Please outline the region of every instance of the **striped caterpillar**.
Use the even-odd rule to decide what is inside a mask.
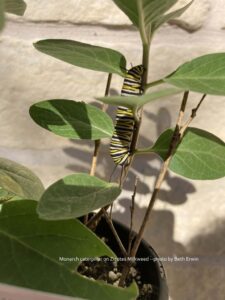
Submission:
[[[110,147],[110,154],[114,161],[116,165],[120,165],[122,166],[126,165],[129,161],[130,155],[130,148],[132,140],[135,122],[133,113],[131,109],[123,106],[119,106],[117,110],[116,119],[116,123],[114,128],[114,132],[111,140]],[[127,73],[126,77],[125,77],[121,93],[122,96],[138,96],[142,94],[142,78],[144,71],[143,65],[139,65],[131,68]]]

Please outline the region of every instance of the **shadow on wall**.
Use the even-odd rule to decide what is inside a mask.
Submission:
[[[162,200],[174,204],[183,204],[187,199],[187,194],[196,192],[194,186],[186,180],[182,178],[173,175],[173,177],[168,174],[166,180],[169,190],[161,190],[159,197]],[[136,156],[133,164],[126,182],[124,186],[125,190],[132,191],[136,176],[142,176],[154,178],[158,175],[158,166],[159,164],[155,155]],[[75,145],[71,147],[64,148],[64,152],[71,157],[82,163],[86,166],[83,171],[85,172],[89,172],[89,163],[91,162],[93,151],[93,147],[94,143],[89,141],[72,141]],[[109,155],[109,143],[101,145],[100,153],[98,161],[97,176],[109,180],[115,166],[113,161]],[[144,112],[147,119],[155,123],[157,131],[157,135],[160,135],[163,131],[171,126],[171,118],[167,108],[161,107],[156,115],[150,112]],[[139,193],[143,195],[147,194],[151,192],[148,182],[146,183],[142,180],[139,184]],[[142,147],[146,147],[152,145],[153,141],[149,140],[143,133],[140,136],[139,143]],[[118,167],[113,177],[113,181],[119,178],[121,167]],[[110,106],[107,111],[108,115],[115,115],[115,107]],[[70,170],[76,172],[79,166],[71,164],[66,166]],[[81,150],[81,145],[87,145],[86,150]],[[115,94],[114,90],[111,94]],[[146,164],[146,157],[148,162]]]
[[[180,257],[199,258],[199,261],[163,262],[167,273],[171,299],[176,300],[203,300],[210,299],[223,300],[225,293],[225,286],[223,281],[225,277],[225,221],[219,221],[215,224],[210,224],[198,235],[193,238],[185,247],[173,239],[174,235],[174,224],[175,220],[172,212],[168,210],[154,210],[145,233],[145,238],[156,250],[160,257]],[[169,173],[166,178],[166,182],[167,188],[161,190],[158,197],[160,201],[166,202],[172,205],[183,205],[188,199],[188,195],[196,192],[195,187],[188,181],[173,174]],[[125,186],[125,190],[132,192],[136,176],[143,174],[150,179],[155,177],[158,173],[158,161],[155,165],[156,158],[149,155],[147,164],[146,157],[137,156],[130,171]],[[161,108],[156,115],[150,112],[145,112],[146,117],[150,120],[154,122],[159,134],[167,128],[171,126],[171,118],[166,108]],[[108,145],[103,145],[101,148],[102,155],[99,160],[98,176],[108,179],[114,167],[114,163],[109,156]],[[87,163],[90,162],[93,150],[93,144],[82,141],[82,144],[89,145],[88,150],[82,151],[72,147],[63,149],[69,156],[80,159]],[[124,224],[129,224],[131,199],[124,197],[118,200],[118,205],[122,207],[122,211],[115,211],[113,215],[116,220],[123,220]],[[135,211],[134,229],[138,230],[146,208],[141,206],[136,200]],[[138,187],[138,196],[143,195],[151,194],[151,187],[146,182],[141,182]],[[144,147],[149,145],[153,142],[149,140],[142,134],[140,138],[140,144]],[[77,165],[70,165],[66,167],[71,170],[76,171]],[[115,108],[110,108],[109,113],[115,112]],[[83,171],[88,172],[88,167]]]
[[[224,300],[225,290],[224,280],[225,276],[225,220],[219,220],[215,225],[210,225],[204,229],[202,233],[194,237],[185,247],[180,243],[173,240],[174,232],[174,217],[173,213],[167,210],[158,210],[153,212],[145,233],[145,238],[154,248],[160,257],[168,259],[168,257],[172,258],[177,257],[177,260],[172,262],[167,261],[162,263],[166,270],[167,278],[170,294],[172,300],[188,300],[192,299],[201,300],[211,299]],[[125,210],[126,215],[117,211],[112,216],[118,220],[129,220],[129,215],[130,199],[121,198],[119,203]],[[135,208],[134,229],[136,230],[140,227],[140,222],[145,212],[145,208],[141,208],[136,202]]]
[[[190,262],[164,262],[165,269],[167,274],[170,293],[172,300],[203,300],[210,299],[223,300],[225,293],[225,286],[223,280],[225,277],[225,220],[209,226],[200,234],[193,238],[185,247],[173,239],[174,235],[174,224],[175,220],[172,212],[168,210],[154,210],[145,233],[145,238],[153,247],[157,252],[160,257],[182,257],[199,258],[199,261]],[[166,189],[163,187],[158,196],[158,200],[174,205],[183,205],[188,199],[188,195],[196,192],[194,185],[188,181],[168,172],[166,179]],[[150,180],[155,178],[158,173],[158,168],[159,164],[154,155],[149,155],[146,164],[146,157],[136,157],[124,187],[132,195],[133,187],[136,176],[144,176]],[[65,153],[70,156],[87,164],[83,171],[89,172],[88,166],[91,161],[93,150],[93,142],[85,141],[80,141],[78,146],[70,147],[64,149]],[[147,110],[144,113],[145,118],[156,126],[157,135],[159,135],[166,129],[172,126],[171,121],[171,117],[167,109],[163,107],[155,114]],[[109,146],[104,144],[101,147],[101,154],[99,158],[99,167],[97,171],[98,176],[104,178],[109,179],[111,173],[114,168],[114,164],[109,155]],[[128,225],[130,218],[130,210],[131,198],[124,198],[118,199],[118,205],[123,209],[114,212],[113,217]],[[146,208],[141,206],[136,200],[135,208],[134,229],[139,230],[140,222],[143,218]],[[147,181],[141,181],[138,186],[138,194],[137,200],[140,195],[151,195],[152,188]],[[146,138],[145,133],[142,133],[139,140],[141,147],[145,147],[149,146],[154,142]],[[116,107],[110,107],[107,112],[111,115],[115,116]],[[67,166],[68,170],[77,171],[77,164]],[[86,151],[82,151],[80,145],[86,145]],[[112,89],[111,94],[116,95],[116,91]],[[114,178],[119,175],[119,168],[117,168],[117,173]]]
[[[186,249],[180,249],[176,256],[195,257],[199,258],[199,261],[190,263],[191,262],[167,263],[166,267],[170,289],[170,294],[173,300],[191,300],[189,299],[204,300],[209,299],[224,300],[225,290],[224,277],[225,279],[225,220],[219,220],[214,224],[209,224],[202,234],[195,236],[186,247]]]

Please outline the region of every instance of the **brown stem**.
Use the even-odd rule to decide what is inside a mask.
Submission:
[[[156,181],[153,193],[150,200],[149,204],[141,226],[131,251],[130,255],[131,257],[135,257],[141,241],[151,213],[157,198],[158,193],[163,182],[166,174],[169,167],[170,162],[173,156],[177,146],[181,141],[189,125],[196,116],[197,112],[200,107],[206,96],[207,95],[203,95],[200,101],[196,107],[196,108],[192,109],[192,113],[188,121],[182,126],[181,125],[184,115],[184,113],[186,106],[188,98],[188,92],[185,92],[184,95],[180,109],[178,118],[176,126],[173,137],[171,141],[170,148],[168,153],[167,158],[163,164],[160,172]]]
[[[98,155],[100,148],[100,144],[101,144],[100,140],[95,140],[94,154],[93,154],[91,167],[90,171],[90,175],[93,176],[95,175],[96,171],[97,163]]]
[[[190,124],[196,116],[197,115],[197,111],[198,111],[202,103],[206,97],[208,95],[204,94],[200,100],[197,106],[193,109],[192,108],[192,112],[191,115],[187,121],[182,127],[180,131],[181,136],[183,136],[186,130],[189,126]]]
[[[131,158],[130,162],[125,171],[125,175],[123,179],[123,183],[124,183],[127,176],[132,163],[134,157],[139,135],[141,124],[142,119],[143,109],[141,109],[140,117],[138,121],[136,121],[136,130],[135,130],[131,146]],[[149,57],[150,41],[149,44],[143,44],[143,49],[142,64],[144,68],[144,72],[142,80],[142,86],[143,94],[145,94],[147,87],[146,87],[148,75]],[[131,264],[128,260],[124,265],[119,283],[119,286],[123,287],[125,284],[126,279],[129,273],[130,268]],[[132,250],[131,248],[130,253]]]
[[[166,161],[165,161],[157,178],[154,189],[147,209],[145,215],[138,233],[135,239],[132,249],[128,252],[130,257],[135,257],[140,244],[151,213],[157,197],[159,191],[166,174],[175,149],[176,149],[177,142],[179,139],[179,131],[181,127],[181,123],[183,118],[188,98],[189,93],[185,91],[182,101],[176,125],[169,149]],[[122,288],[125,284],[126,279],[129,273],[130,267],[130,265],[128,261],[124,266],[120,280],[119,284]]]
[[[143,236],[144,231],[146,227],[149,217],[154,205],[159,191],[162,183],[165,177],[166,173],[168,169],[169,164],[172,157],[169,157],[164,163],[161,170],[156,182],[153,193],[152,194],[149,205],[147,209],[143,220],[141,226],[137,235],[133,246],[131,250],[130,255],[131,257],[135,257],[136,254]]]
[[[156,200],[159,191],[166,174],[171,160],[178,143],[180,140],[180,131],[181,125],[184,115],[189,93],[185,92],[182,100],[176,125],[172,139],[170,145],[167,156],[167,158],[163,164],[159,174],[157,178],[151,198],[139,231],[137,235],[130,254],[131,257],[135,257],[143,236],[145,228],[146,228],[148,221]]]
[[[128,251],[128,256],[130,256],[131,247],[133,240],[133,223],[134,217],[135,203],[135,199],[137,191],[137,187],[139,179],[140,178],[136,177],[134,188],[134,191],[131,199],[130,214],[130,222],[129,237],[128,248],[127,253]]]
[[[91,167],[90,174],[92,176],[94,176],[96,172],[97,161],[99,153],[101,142],[101,140],[96,140],[95,143],[94,153],[93,154]],[[112,77],[112,76],[111,72],[108,76],[107,83],[105,91],[105,96],[108,96],[109,94]],[[102,111],[105,112],[107,108],[107,106],[108,105],[104,104],[102,106]]]
[[[142,109],[140,115],[138,122],[137,120],[135,123],[135,128],[132,140],[131,147],[131,154],[129,162],[124,169],[120,182],[120,187],[122,187],[127,177],[128,173],[133,161],[135,151],[138,141],[139,133],[141,125],[142,117]],[[104,212],[103,209],[107,211],[107,210],[109,207],[109,205],[100,210],[97,214],[92,217],[92,218],[87,224],[88,227],[93,230],[96,227]],[[144,74],[145,74],[143,78],[144,78],[145,82],[142,83],[142,86],[145,87],[147,79],[147,69],[146,64],[148,63],[148,59],[143,60],[143,62],[145,70]]]
[[[128,173],[133,161],[134,156],[138,141],[141,125],[142,122],[143,108],[141,108],[140,113],[139,119],[135,121],[134,131],[131,144],[130,150],[131,154],[129,163],[128,164],[125,168],[121,184],[122,187],[127,177]],[[144,71],[142,81],[142,88],[141,86],[144,95],[147,89],[146,87],[148,75],[149,55],[150,44],[144,44],[143,47],[142,64],[144,68]]]
[[[101,140],[95,140],[95,144],[93,156],[92,155],[92,160],[90,172],[90,176],[94,176],[96,172],[97,162],[100,149],[101,144]],[[108,76],[105,92],[105,96],[108,96],[110,88],[112,77],[112,76],[111,72]],[[84,224],[87,225],[88,221],[88,213],[84,218]],[[102,106],[102,111],[105,112],[107,108],[107,106],[108,105],[104,104]]]
[[[180,130],[182,122],[184,115],[185,109],[186,107],[189,94],[189,91],[185,91],[183,97],[181,105],[179,112],[179,113],[176,125],[179,129]]]
[[[126,256],[127,258],[127,252],[123,245],[123,244],[119,236],[118,235],[116,230],[110,217],[107,212],[103,209],[103,214],[104,212],[105,219],[109,226],[114,236],[121,251],[125,258]]]

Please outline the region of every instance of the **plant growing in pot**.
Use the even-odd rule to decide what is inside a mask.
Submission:
[[[190,126],[207,94],[225,95],[224,70],[221,66],[225,61],[225,53],[216,53],[199,57],[181,66],[171,74],[154,82],[148,82],[149,59],[149,51],[152,39],[160,26],[171,19],[180,16],[193,2],[178,10],[167,12],[178,0],[161,1],[157,0],[138,1],[113,0],[127,15],[140,32],[142,44],[142,62],[133,62],[134,66],[127,70],[125,57],[120,53],[111,49],[91,45],[69,40],[43,40],[34,44],[35,48],[44,53],[76,66],[107,73],[105,96],[97,99],[102,102],[102,109],[80,101],[59,99],[41,101],[30,107],[30,115],[37,124],[53,133],[67,138],[93,140],[94,151],[89,174],[81,173],[69,175],[59,180],[37,195],[34,186],[41,186],[40,182],[26,173],[22,167],[13,165],[9,162],[3,169],[0,184],[4,191],[20,197],[20,201],[9,201],[5,199],[0,215],[1,263],[0,282],[75,297],[93,300],[101,298],[108,299],[168,299],[166,281],[162,265],[151,247],[141,240],[162,183],[168,170],[188,178],[202,180],[216,179],[225,176],[225,144],[219,138],[206,131]],[[111,220],[111,207],[121,192],[133,161],[137,155],[143,155],[153,152],[162,159],[162,167],[156,179],[155,185],[139,231],[135,235],[132,231],[137,184],[135,181],[131,202],[131,227],[127,229]],[[183,95],[175,127],[167,130],[160,135],[153,146],[143,149],[138,148],[138,138],[144,109],[151,101],[179,93]],[[95,176],[101,142],[102,138],[110,138],[109,152],[119,172],[118,178],[114,178],[114,182],[109,182]],[[112,74],[124,77],[121,96],[109,96]],[[193,109],[185,122],[184,118],[190,91],[200,93],[199,102]],[[115,124],[106,112],[106,105],[118,106]]]

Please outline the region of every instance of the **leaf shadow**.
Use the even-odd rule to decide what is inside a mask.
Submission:
[[[145,231],[144,238],[157,252],[160,257],[164,257],[171,256],[178,251],[183,251],[184,247],[173,239],[174,233],[174,226],[175,220],[174,215],[171,211],[167,210],[153,210],[147,227]],[[130,207],[131,203],[130,199],[126,198],[120,199],[116,210],[114,211],[113,216],[114,219],[119,221],[129,227],[130,225]],[[134,210],[133,229],[137,232],[141,224],[141,220],[142,220],[146,211],[146,207],[141,207],[136,201]]]
[[[91,130],[84,130],[84,123],[86,128],[91,126],[90,120],[87,111],[86,104],[82,102],[77,103],[77,102],[70,100],[53,100],[49,101],[52,107],[54,108],[56,112],[46,108],[40,107],[35,106],[31,107],[31,114],[33,119],[39,122],[34,121],[42,127],[50,131],[53,131],[52,128],[54,125],[55,127],[59,126],[59,128],[68,124],[76,133],[80,139],[91,139],[92,137]],[[64,137],[63,131],[64,130],[60,130],[61,134],[57,134]],[[76,122],[73,121],[76,117]]]
[[[165,181],[168,187],[168,189],[162,188],[159,194],[159,200],[175,205],[179,205],[185,203],[188,198],[188,194],[196,192],[194,185],[185,179],[177,176],[168,172]],[[150,155],[144,156],[137,156],[135,159],[124,186],[124,189],[128,191],[132,191],[136,176],[142,176],[154,178],[158,175],[160,160],[156,155]],[[115,166],[114,163],[109,154],[109,147],[108,143],[102,143],[98,160],[98,164],[101,168],[97,168],[97,176],[109,180]],[[87,162],[91,162],[94,146],[92,142],[78,141],[79,145],[73,147],[68,147],[64,148],[64,152],[71,157],[79,161]],[[148,121],[154,123],[158,135],[171,126],[171,117],[167,108],[161,107],[156,114],[149,111],[145,111],[144,114]],[[146,181],[141,180],[139,184],[139,194],[145,195],[151,192],[150,184]],[[141,132],[139,142],[142,147],[148,147],[154,143],[147,137],[145,132]],[[116,107],[110,105],[107,109],[107,113],[115,118]],[[120,176],[121,167],[117,167],[116,171],[112,179],[117,181]],[[77,171],[77,165],[69,164],[65,167],[73,171]],[[82,150],[79,146],[83,144],[88,145],[88,150]],[[84,168],[84,172],[89,172],[89,168]],[[112,91],[113,93],[117,93],[116,91]],[[145,161],[147,156],[147,162]]]

